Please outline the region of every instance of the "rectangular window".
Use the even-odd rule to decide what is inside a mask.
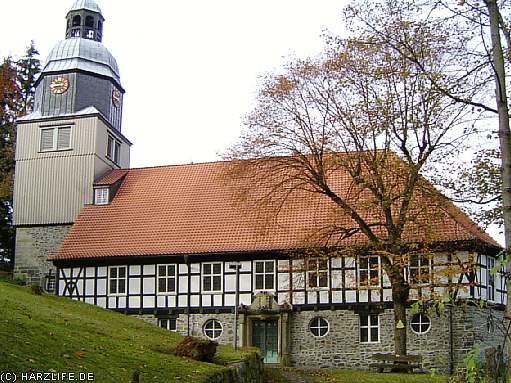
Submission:
[[[272,259],[272,261],[255,261],[255,290],[275,290],[275,263]]]
[[[94,200],[96,205],[104,205],[109,203],[109,188],[105,187],[101,188],[95,188],[94,191]]]
[[[425,284],[430,283],[431,279],[431,260],[428,256],[421,254],[411,254],[409,260],[409,284]]]
[[[121,143],[112,136],[108,134],[107,143],[107,152],[106,154],[108,158],[117,164],[119,163],[120,159]]]
[[[42,128],[40,132],[40,151],[54,151],[67,150],[71,148],[71,126],[66,126],[64,127]]]
[[[126,294],[126,266],[110,266],[109,269],[109,294]]]
[[[177,332],[177,323],[176,318],[162,318],[158,319],[158,326],[165,329],[170,331]]]
[[[375,314],[369,315],[360,315],[360,343],[379,343],[379,316]]]
[[[487,259],[487,300],[492,301],[494,301],[495,297],[495,276],[492,270],[495,266],[495,259],[488,256]]]
[[[359,287],[376,287],[380,285],[379,256],[365,256],[359,256]]]
[[[308,288],[328,288],[328,259],[311,259],[307,261],[307,272]]]
[[[219,263],[202,263],[202,288],[203,292],[222,292],[222,263],[218,262]]]
[[[158,265],[158,272],[157,276],[158,284],[157,282],[158,289],[158,293],[175,293],[176,289],[176,281],[177,275],[176,277],[177,266],[174,264],[169,264],[167,265]]]

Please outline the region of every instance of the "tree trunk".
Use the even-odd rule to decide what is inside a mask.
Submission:
[[[505,239],[505,247],[508,255],[511,247],[511,135],[509,121],[509,114],[505,76],[505,69],[503,52],[499,25],[500,13],[496,0],[484,0],[489,14],[492,48],[492,58],[495,75],[497,108],[499,119],[499,135],[502,163],[502,190],[503,212]],[[507,283],[507,301],[505,315],[508,321],[511,317],[511,282],[508,278]],[[511,376],[511,352],[508,352],[508,374]],[[508,258],[506,266],[507,276],[511,271],[511,259]],[[511,351],[511,348],[508,342],[508,351]]]
[[[394,311],[394,334],[395,354],[400,355],[407,355],[407,344],[406,327],[407,323],[406,314],[406,306],[408,302],[410,288],[403,275],[403,268],[393,265],[387,272],[391,282]]]

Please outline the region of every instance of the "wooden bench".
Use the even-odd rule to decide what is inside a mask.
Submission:
[[[418,355],[405,355],[385,354],[377,353],[372,355],[372,359],[378,362],[370,364],[370,368],[376,368],[378,372],[382,373],[387,369],[391,371],[400,371],[411,372],[415,369],[422,369],[422,356]]]

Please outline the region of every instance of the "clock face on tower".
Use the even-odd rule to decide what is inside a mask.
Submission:
[[[120,107],[121,97],[121,93],[118,89],[114,89],[112,92],[112,102],[115,108],[119,108]]]
[[[54,94],[61,94],[65,93],[68,89],[69,85],[69,81],[67,77],[63,76],[59,76],[52,80],[49,87],[51,93]]]

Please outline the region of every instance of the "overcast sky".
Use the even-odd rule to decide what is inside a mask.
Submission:
[[[103,42],[118,61],[123,86],[126,90],[122,132],[133,142],[131,167],[210,161],[239,138],[242,118],[251,110],[260,76],[279,68],[289,56],[305,57],[318,53],[323,45],[322,33],[326,30],[342,34],[342,10],[345,0],[181,0],[96,0],[105,18]],[[21,0],[2,3],[0,56],[20,56],[33,38],[44,62],[54,44],[65,37],[65,17],[74,0]]]

